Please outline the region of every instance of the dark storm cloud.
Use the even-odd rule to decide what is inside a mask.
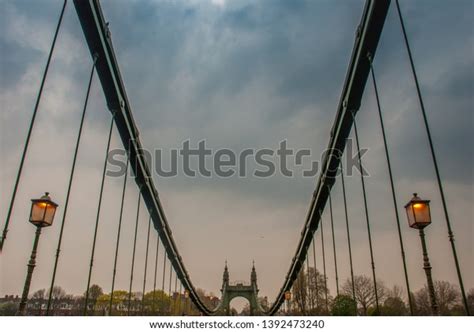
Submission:
[[[146,146],[170,148],[188,138],[196,141],[205,138],[215,147],[230,147],[238,151],[250,146],[274,145],[277,140],[289,137],[296,147],[308,146],[314,149],[316,154],[326,146],[328,126],[333,119],[354,38],[354,30],[360,18],[363,2],[292,1],[254,2],[239,1],[227,3],[223,10],[208,3],[164,2],[118,6],[105,2],[103,6],[110,20],[118,55],[131,101],[140,123]],[[395,164],[399,161],[399,174],[406,178],[430,179],[433,173],[424,171],[429,166],[426,141],[421,132],[416,99],[395,11],[391,10],[376,59],[376,68],[380,77],[382,104],[385,111],[391,114],[410,111],[412,115],[399,122],[395,134],[390,143]],[[449,74],[422,86],[426,104],[433,107],[429,111],[443,161],[448,169],[457,166],[464,170],[448,176],[461,179],[472,167],[472,157],[450,144],[469,135],[470,121],[460,121],[465,128],[453,129],[446,120],[438,117],[444,110],[441,104],[457,110],[458,117],[469,120],[469,82],[463,82],[464,98],[456,97],[462,91],[450,86],[459,79],[472,80],[469,63],[463,68],[449,68],[457,64],[444,63]],[[185,187],[190,185],[242,191],[251,196],[282,200],[307,201],[315,181],[277,177],[263,185],[256,181],[234,178],[225,180],[201,178],[191,179],[177,177],[173,180],[157,179],[160,186]],[[459,9],[442,10],[443,3],[437,2],[432,4],[437,10],[427,11],[425,7],[406,4],[406,18],[417,57],[426,59],[424,71],[439,71],[435,63],[430,63],[428,53],[436,50],[448,58],[450,50],[439,50],[439,38],[425,38],[422,27],[427,22],[435,22],[441,12],[444,20],[452,20]],[[304,129],[314,135],[298,135],[284,123],[296,118],[308,124]],[[386,105],[384,97],[392,91],[397,91],[399,98],[409,99],[409,109],[400,108],[392,99]],[[241,135],[219,130],[220,126],[227,128],[235,120],[243,119],[249,125],[239,128]],[[442,38],[450,34],[442,26],[432,25],[428,34]],[[369,80],[365,100],[372,105],[363,104],[363,108],[374,108],[372,87]],[[374,169],[384,166],[384,158],[376,158],[371,162]],[[460,44],[466,38],[459,30],[462,26],[453,28]],[[175,128],[175,136],[162,135],[171,127]],[[398,76],[401,83],[397,85],[392,78]],[[367,142],[366,146],[373,149],[378,148]]]
[[[2,59],[0,83],[1,87],[6,87],[12,84],[16,84],[24,74],[27,69],[23,65],[33,57],[38,58],[42,54],[38,51],[31,51],[27,48],[9,41],[2,40],[0,42],[0,51],[2,54]],[[3,57],[3,54],[8,55],[8,56]]]
[[[356,2],[341,3],[308,1],[250,2],[229,2],[222,11],[208,3],[197,6],[183,2],[159,2],[150,7],[134,4],[124,7],[105,2],[103,6],[107,13],[132,105],[140,120],[145,144],[150,148],[162,147],[169,148],[188,138],[195,140],[205,138],[215,147],[230,147],[237,151],[250,147],[274,147],[280,139],[291,138],[293,147],[313,147],[317,158],[327,141],[327,133],[312,130],[311,123],[332,121],[334,111],[340,92],[362,6]],[[195,185],[225,189],[230,186],[256,197],[262,197],[265,192],[271,196],[278,195],[283,201],[285,195],[297,200],[307,200],[307,195],[294,195],[284,190],[290,182],[295,185],[292,190],[301,191],[302,184],[306,193],[310,193],[315,180],[285,179],[278,177],[262,186],[258,181],[231,179],[227,180],[178,178],[171,181],[157,179],[160,185],[184,186]],[[295,118],[306,123],[305,129],[310,137],[298,135],[288,124]],[[159,136],[170,127],[176,128],[174,137]],[[236,131],[225,130],[235,121],[243,125]]]
[[[429,2],[421,1],[417,6],[411,2],[402,2],[401,6],[405,13],[405,21],[418,75],[420,86],[437,155],[441,165],[442,174],[451,181],[470,183],[474,181],[472,173],[473,167],[472,151],[462,143],[472,141],[473,109],[474,58],[472,29],[469,30],[473,3],[466,1],[457,1],[455,6],[448,6],[440,1]],[[384,118],[388,124],[389,141],[396,164],[400,164],[401,172],[405,179],[432,179],[433,175],[427,140],[421,116],[420,107],[396,11],[391,9],[386,23],[375,61],[375,67]],[[369,112],[376,117],[372,83],[369,79],[362,108],[373,109]],[[438,22],[451,22],[446,26]]]
[[[324,103],[326,111],[331,112],[341,84],[353,39],[353,28],[358,19],[353,10],[360,11],[360,6],[353,2],[338,7],[340,13],[327,3],[319,5],[315,2],[290,2],[272,2],[270,10],[267,3],[254,2],[233,4],[220,15],[215,15],[216,8],[208,6],[197,7],[190,12],[183,3],[169,2],[156,3],[154,8],[143,8],[135,3],[125,14],[123,7],[117,9],[112,5],[109,16],[119,57],[124,64],[123,68],[131,96],[141,96],[132,100],[138,111],[144,108],[150,109],[145,126],[165,126],[183,113],[192,113],[189,109],[168,110],[169,103],[173,103],[177,93],[169,87],[181,72],[196,84],[185,98],[186,106],[200,113],[196,125],[206,122],[217,113],[235,112],[231,107],[213,108],[209,101],[219,96],[223,98],[234,96],[256,83],[269,98],[278,97],[280,101],[264,121],[281,121],[304,108],[319,103]],[[341,39],[349,47],[342,53],[333,39]],[[157,112],[161,115],[160,121],[149,118]],[[152,76],[148,70],[149,66],[155,68]],[[329,19],[332,12],[338,19]],[[138,65],[146,59],[147,66]],[[167,115],[172,111],[171,120]],[[333,96],[329,102],[327,95]],[[104,8],[108,9],[106,2]]]

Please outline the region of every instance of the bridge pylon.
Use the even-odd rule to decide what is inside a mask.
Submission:
[[[228,266],[226,261],[223,276],[223,281],[221,291],[221,300],[219,305],[216,309],[216,315],[231,315],[230,306],[230,302],[237,297],[242,297],[248,300],[250,307],[250,316],[262,315],[264,312],[258,300],[258,293],[259,291],[257,283],[257,275],[255,267],[253,263],[250,278],[250,284],[244,284],[244,282],[240,282],[230,283]]]

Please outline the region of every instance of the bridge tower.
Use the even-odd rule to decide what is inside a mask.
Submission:
[[[259,291],[257,283],[257,275],[254,262],[253,262],[250,278],[250,284],[245,284],[242,282],[237,282],[234,284],[230,283],[228,267],[226,261],[223,276],[223,282],[221,290],[221,301],[216,310],[219,315],[230,315],[230,302],[237,297],[243,297],[249,301],[250,309],[250,315],[261,315],[264,311],[260,305],[258,299],[258,293]]]

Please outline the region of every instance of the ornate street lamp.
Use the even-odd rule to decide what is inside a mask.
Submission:
[[[438,315],[438,305],[436,299],[434,287],[431,272],[432,267],[431,267],[428,255],[425,239],[424,228],[431,224],[431,218],[429,200],[423,200],[414,193],[412,199],[405,205],[409,226],[412,228],[418,229],[421,240],[423,255],[423,262],[424,260],[423,268],[425,271],[433,315]]]
[[[23,291],[21,300],[18,311],[18,315],[24,315],[28,298],[28,295],[31,283],[32,276],[36,263],[36,256],[39,239],[41,232],[41,228],[51,226],[53,222],[57,206],[59,206],[51,200],[48,191],[45,195],[38,199],[31,199],[32,203],[29,220],[31,223],[37,227],[32,251],[28,265],[27,274]]]

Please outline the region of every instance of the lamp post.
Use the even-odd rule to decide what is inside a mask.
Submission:
[[[438,308],[431,271],[432,268],[429,260],[425,238],[424,230],[431,222],[430,206],[429,205],[430,201],[421,199],[415,192],[412,198],[405,206],[409,225],[412,228],[418,229],[422,245],[423,259],[423,269],[425,270],[432,312],[433,315],[439,315]]]
[[[36,256],[39,239],[42,227],[48,227],[52,225],[57,206],[59,206],[51,200],[48,191],[45,195],[38,199],[31,199],[32,203],[29,220],[32,224],[36,226],[36,232],[32,251],[29,262],[27,265],[28,269],[21,300],[17,315],[24,315],[28,298],[28,295],[31,283],[32,276],[36,263]]]

